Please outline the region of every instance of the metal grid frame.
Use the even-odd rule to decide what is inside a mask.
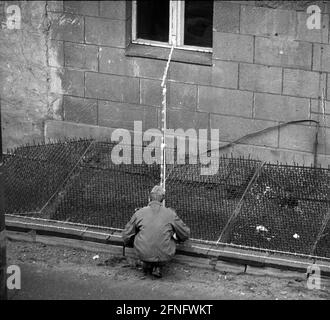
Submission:
[[[167,206],[175,208],[179,215],[190,227],[195,240],[213,246],[220,244],[268,252],[292,254],[301,256],[330,258],[330,170],[296,165],[270,164],[248,158],[237,158],[222,155],[219,159],[219,173],[212,176],[200,176],[201,164],[175,164],[167,165]],[[153,185],[160,183],[160,164],[113,164],[110,156],[114,143],[107,141],[79,140],[69,140],[48,144],[25,146],[16,149],[5,156],[4,165],[6,181],[6,213],[12,215],[23,215],[42,220],[49,219],[90,227],[95,226],[111,230],[121,230],[137,208],[146,205],[149,192]]]

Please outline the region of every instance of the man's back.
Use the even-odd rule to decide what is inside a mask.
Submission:
[[[177,239],[183,241],[189,238],[190,230],[176,214],[173,210],[163,207],[159,201],[151,201],[148,206],[141,209],[136,212],[126,226],[122,236],[125,243],[128,243],[131,237],[135,236],[134,242],[134,246],[138,255],[141,260],[149,262],[162,262],[170,260],[175,254],[176,245],[173,236],[175,232]]]

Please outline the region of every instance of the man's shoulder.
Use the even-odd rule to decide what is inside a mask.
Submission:
[[[168,215],[173,216],[171,217],[175,217],[176,215],[176,213],[174,209],[170,207],[164,207],[164,209]]]
[[[164,208],[170,211],[175,213],[175,209],[174,209],[170,207],[166,207]]]
[[[137,215],[142,214],[147,211],[151,209],[150,208],[149,206],[144,206],[146,207],[143,207],[135,209],[135,214]]]

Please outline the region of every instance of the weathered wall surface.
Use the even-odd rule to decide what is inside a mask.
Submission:
[[[74,132],[97,132],[97,126],[115,128],[121,127],[131,129],[135,120],[143,120],[144,129],[160,127],[161,88],[160,83],[166,62],[162,60],[128,56],[131,27],[131,1],[48,1],[47,6],[41,1],[32,5],[22,2],[22,14],[29,16],[34,12],[34,18],[27,22],[21,32],[1,29],[1,54],[0,71],[2,75],[1,95],[12,103],[19,102],[14,113],[5,101],[5,141],[10,145],[23,139],[42,135],[41,129],[45,119],[57,119],[67,121],[53,123],[47,132],[51,136],[69,135],[70,122],[77,123],[71,127]],[[214,7],[213,44],[212,65],[202,65],[190,63],[173,62],[170,67],[168,96],[169,108],[168,119],[170,128],[220,128],[220,142],[225,143],[249,133],[292,120],[313,119],[322,121],[318,139],[318,159],[324,166],[329,164],[330,146],[330,108],[327,100],[324,116],[320,100],[321,95],[330,96],[330,80],[329,5],[323,1],[215,1]],[[304,163],[309,164],[313,162],[313,151],[316,133],[315,125],[304,124],[285,127],[252,138],[237,146],[225,151],[240,154],[251,154],[262,159]],[[323,12],[321,30],[308,30],[306,26],[306,7],[311,4],[318,4]],[[38,66],[32,68],[35,78],[31,75],[25,61],[18,63],[8,47],[12,42],[14,50],[22,50],[19,35],[26,43],[24,55],[19,51],[18,56]],[[19,82],[13,80],[17,72],[12,72],[4,61],[16,61],[17,69],[23,68],[24,75]],[[20,93],[26,91],[31,93],[14,96],[13,87]],[[16,128],[9,129],[6,121],[11,121]],[[33,121],[27,120],[27,114]]]
[[[45,1],[0,1],[0,19],[1,23],[0,34],[0,95],[2,114],[2,124],[4,148],[19,145],[34,140],[38,141],[44,139],[44,119],[60,119],[60,114],[62,95],[51,92],[51,86],[57,83],[60,88],[60,78],[52,74],[48,66],[48,59],[55,54],[50,47],[48,30],[49,22],[47,16]],[[10,29],[7,25],[7,7],[17,4],[21,10],[21,29]]]

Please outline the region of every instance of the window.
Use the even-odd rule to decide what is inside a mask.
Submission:
[[[177,48],[182,49],[208,52],[212,52],[212,37],[213,15],[213,1],[204,0],[200,1],[192,0],[179,1],[175,0],[144,0],[140,1],[133,1],[133,10],[132,39],[133,43],[137,43],[158,46],[162,46],[169,47],[173,45]]]

